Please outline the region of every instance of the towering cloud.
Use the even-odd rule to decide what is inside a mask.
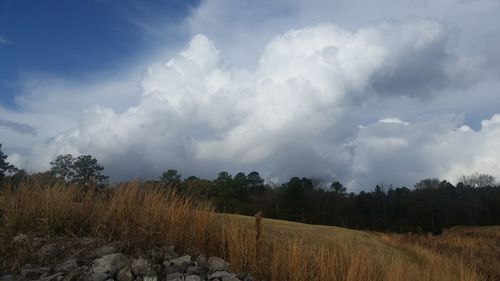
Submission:
[[[419,120],[406,120],[397,115],[405,110],[392,109],[392,102],[400,100],[425,106],[442,93],[447,93],[468,79],[467,65],[462,64],[463,58],[449,50],[447,28],[440,22],[428,19],[414,18],[404,21],[384,21],[352,32],[330,24],[322,24],[288,31],[273,38],[267,45],[253,70],[233,66],[206,36],[197,35],[192,38],[188,47],[170,60],[157,62],[146,68],[139,82],[140,88],[138,103],[121,112],[102,105],[88,107],[77,127],[67,131],[45,143],[38,143],[32,150],[29,161],[32,170],[44,170],[55,156],[62,153],[91,154],[100,160],[114,179],[137,177],[154,177],[167,168],[179,169],[183,174],[210,176],[221,170],[231,171],[257,169],[270,178],[283,179],[292,175],[337,178],[356,188],[368,188],[378,182],[409,184],[423,177],[434,176],[455,179],[463,173],[478,170],[499,176],[500,157],[491,151],[499,151],[495,140],[500,135],[499,116],[484,121],[481,130],[477,132],[462,126],[462,120],[458,115],[433,116]],[[479,144],[463,155],[456,152],[469,142]]]

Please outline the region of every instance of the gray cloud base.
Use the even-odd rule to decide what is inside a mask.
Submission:
[[[114,179],[157,177],[164,169],[175,168],[185,175],[213,176],[220,170],[239,171],[259,170],[269,179],[283,180],[293,175],[340,179],[355,189],[367,189],[380,182],[409,185],[424,177],[433,176],[455,180],[462,174],[474,171],[488,172],[498,177],[500,161],[496,141],[500,132],[500,116],[496,115],[483,122],[480,130],[474,131],[464,125],[460,114],[427,113],[425,108],[416,108],[412,103],[426,107],[458,88],[471,87],[479,82],[470,69],[474,64],[464,64],[463,61],[480,62],[450,50],[449,31],[443,23],[431,19],[413,18],[403,21],[383,21],[361,28],[354,32],[327,23],[287,31],[268,41],[254,71],[234,66],[222,59],[223,55],[205,35],[195,35],[186,49],[170,60],[154,63],[146,69],[139,83],[141,92],[137,103],[120,112],[101,104],[88,107],[76,128],[70,129],[46,143],[37,143],[33,148],[28,161],[32,170],[44,170],[55,156],[62,153],[92,154],[100,160]],[[417,118],[410,116],[407,111],[426,113]],[[471,142],[481,146],[469,146],[466,154],[461,147]],[[394,104],[410,106],[411,110],[393,108]]]
[[[13,130],[21,134],[37,135],[37,131],[34,127],[27,124],[20,123],[9,120],[3,119],[0,118],[0,126],[2,126]]]

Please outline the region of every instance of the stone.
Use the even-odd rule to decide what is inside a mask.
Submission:
[[[66,274],[62,280],[65,281],[74,281],[81,280],[80,276],[87,274],[88,272],[88,268],[82,267],[78,268],[77,268],[70,272],[66,273]]]
[[[144,278],[143,276],[143,281],[156,281],[159,279],[155,276],[145,276]]]
[[[45,272],[50,272],[53,270],[49,267],[39,267],[38,270]]]
[[[91,281],[103,281],[108,279],[111,275],[103,272],[94,272],[96,273],[92,273],[91,277]]]
[[[128,265],[129,261],[123,254],[119,253],[112,254],[106,255],[98,259],[94,260],[92,266],[92,270],[91,268],[92,273],[103,273],[108,274],[114,276],[119,270]]]
[[[204,255],[199,255],[196,259],[197,264],[198,262],[198,266],[202,267],[206,267],[207,263],[207,260],[205,256]]]
[[[15,279],[12,275],[8,274],[4,274],[6,275],[2,275],[0,278],[0,281],[14,281]]]
[[[91,257],[102,257],[106,255],[113,254],[117,252],[117,250],[114,246],[108,245],[101,247],[92,251],[90,254]]]
[[[165,249],[164,260],[169,260],[174,259],[180,256],[175,252],[175,248],[174,246],[170,246]]]
[[[41,247],[45,242],[44,238],[36,237],[32,239],[31,243],[31,247],[35,249],[37,249]]]
[[[79,240],[80,244],[87,246],[90,245],[96,241],[94,238],[90,237],[84,237]]]
[[[42,246],[38,252],[41,256],[47,257],[51,257],[56,255],[58,247],[54,243],[50,243],[43,246]]]
[[[225,261],[222,259],[218,257],[211,257],[208,259],[207,266],[207,267],[210,273],[216,272],[219,271],[227,271],[229,267],[229,264]]]
[[[19,234],[15,236],[12,241],[13,241],[14,244],[20,244],[27,243],[28,241],[28,236],[25,234]]]
[[[218,271],[209,275],[209,280],[213,280],[218,279],[224,281],[240,281],[236,276],[235,274],[227,272],[228,271]]]
[[[117,276],[117,280],[120,281],[134,281],[132,273],[130,269],[130,267],[125,267],[118,272]]]
[[[59,272],[55,273],[51,275],[49,275],[45,277],[40,278],[39,280],[42,281],[55,281],[60,279],[60,276],[61,278],[63,274],[62,272]]]
[[[76,259],[72,259],[65,261],[65,262],[57,267],[56,268],[57,271],[68,272],[70,272],[77,268],[78,268],[78,263]]]
[[[137,258],[139,259],[134,259],[131,266],[131,271],[136,275],[151,275],[153,272],[151,268],[150,264],[148,261],[141,257]]]
[[[25,268],[21,270],[21,275],[22,275],[24,279],[31,280],[37,280],[46,272],[36,269],[27,269]]]
[[[187,255],[181,257],[169,260],[169,261],[164,262],[165,270],[166,274],[177,272],[184,272],[186,271],[188,266],[192,263],[191,256]]]
[[[188,266],[186,273],[192,275],[201,275],[205,273],[205,269],[204,268],[199,266],[194,265],[192,266]]]
[[[196,275],[188,275],[190,276],[186,276],[184,280],[185,281],[201,281],[201,280],[200,276]]]
[[[174,273],[167,274],[166,276],[166,280],[168,281],[172,281],[178,279],[182,280],[182,278],[183,274],[178,272],[174,272]]]

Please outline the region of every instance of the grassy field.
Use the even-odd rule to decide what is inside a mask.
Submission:
[[[328,280],[461,280],[465,281],[484,280],[498,280],[500,228],[455,228],[448,230],[441,236],[398,235],[359,231],[329,226],[310,225],[262,218],[214,213],[210,203],[197,201],[155,188],[141,188],[137,183],[129,183],[107,193],[83,192],[77,188],[60,186],[25,186],[14,191],[4,190],[0,195],[0,211],[2,216],[0,223],[0,255],[6,257],[10,269],[24,257],[12,255],[6,247],[15,235],[22,233],[31,233],[48,237],[60,235],[81,237],[86,236],[96,237],[110,241],[126,241],[129,250],[165,245],[174,245],[183,252],[215,255],[227,259],[235,271],[250,272],[259,280],[279,281]]]
[[[490,259],[483,262],[489,265],[485,268],[478,268],[463,252],[455,251],[450,247],[443,247],[440,252],[433,247],[427,246],[428,241],[443,241],[455,247],[460,247],[460,243],[451,243],[447,232],[442,236],[425,236],[386,234],[374,232],[359,231],[336,227],[305,224],[271,219],[264,219],[262,224],[263,230],[263,240],[281,246],[278,251],[274,251],[270,262],[266,261],[275,271],[271,272],[272,280],[499,280],[494,273],[500,260],[500,255],[488,254],[476,247],[478,257],[483,258],[486,253]],[[249,229],[254,221],[252,217],[229,215],[224,214],[219,217],[227,224],[238,224],[241,229],[235,232],[241,233],[245,229]],[[484,245],[485,241],[479,237],[477,243]],[[291,262],[292,266],[287,266],[294,257],[298,259]],[[239,260],[236,256],[233,260]]]

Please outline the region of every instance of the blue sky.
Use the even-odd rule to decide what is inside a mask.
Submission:
[[[462,175],[475,172],[488,173],[500,178],[500,57],[497,47],[500,43],[500,1],[426,0],[306,0],[96,1],[5,1],[0,1],[0,142],[11,163],[30,172],[45,171],[58,154],[92,154],[102,163],[113,180],[155,178],[167,169],[178,169],[181,174],[212,177],[222,170],[232,172],[257,170],[268,180],[283,181],[292,175],[341,180],[352,190],[369,189],[377,184],[410,185],[423,178],[433,177],[455,181]]]
[[[153,38],[144,33],[140,23],[147,24],[161,23],[166,24],[174,24],[183,19],[192,7],[197,5],[197,1],[174,0],[170,1],[133,1],[98,0],[80,1],[51,0],[45,1],[8,1],[0,1],[0,36],[9,42],[0,45],[0,91],[2,95],[1,102],[8,106],[15,106],[13,99],[19,90],[18,85],[22,76],[33,72],[75,78],[86,75],[94,71],[110,70],[122,67],[129,61],[145,52],[154,50]],[[183,35],[172,32],[164,35],[166,40],[177,41]]]

